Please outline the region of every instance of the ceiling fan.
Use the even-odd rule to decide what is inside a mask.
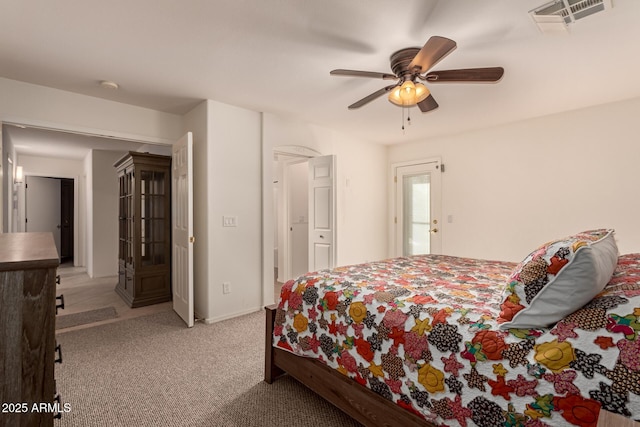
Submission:
[[[455,41],[444,37],[432,36],[421,49],[417,48],[406,48],[393,53],[390,58],[390,63],[393,74],[377,72],[337,69],[331,71],[330,75],[376,78],[387,80],[397,80],[394,84],[387,86],[373,93],[350,105],[348,109],[356,109],[376,99],[384,94],[389,93],[388,98],[393,104],[403,107],[409,107],[417,105],[422,112],[426,112],[439,108],[437,103],[426,86],[418,80],[434,83],[497,82],[503,75],[504,69],[500,67],[477,68],[436,71],[427,72],[457,47]]]

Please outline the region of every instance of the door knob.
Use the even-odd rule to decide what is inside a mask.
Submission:
[[[439,231],[437,230],[439,229],[435,228],[428,231],[431,233],[436,233]]]
[[[320,238],[323,239],[324,239],[324,236],[323,235],[319,235]]]

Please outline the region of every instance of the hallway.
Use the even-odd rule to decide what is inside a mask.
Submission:
[[[56,295],[64,295],[65,308],[58,311],[58,317],[62,316],[110,307],[115,309],[118,317],[95,322],[56,330],[56,334],[77,330],[161,312],[172,310],[172,301],[133,309],[129,307],[115,291],[117,276],[90,279],[85,267],[75,267],[70,263],[64,263],[59,266],[60,283],[57,287]],[[274,295],[277,302],[283,284],[274,279]],[[277,277],[277,270],[274,275]]]
[[[71,264],[63,263],[58,269],[61,284],[57,286],[56,295],[64,295],[65,308],[57,313],[61,316],[109,307],[113,307],[117,314],[116,318],[56,330],[56,333],[62,333],[74,330],[86,328],[164,311],[172,311],[172,301],[168,302],[134,309],[130,308],[115,291],[118,276],[113,276],[93,279],[89,278],[84,267],[75,267]]]

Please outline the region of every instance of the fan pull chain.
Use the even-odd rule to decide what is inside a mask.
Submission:
[[[404,121],[405,123],[404,115],[405,109],[403,106],[402,111],[402,123],[401,128],[403,132],[403,136],[404,134],[405,128]],[[411,110],[407,108],[407,125],[411,125],[410,111]]]

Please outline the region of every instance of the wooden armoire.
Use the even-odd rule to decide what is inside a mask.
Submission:
[[[117,170],[119,189],[119,279],[115,290],[131,308],[155,304],[171,300],[171,193],[171,157],[145,153],[130,152],[114,164]]]

